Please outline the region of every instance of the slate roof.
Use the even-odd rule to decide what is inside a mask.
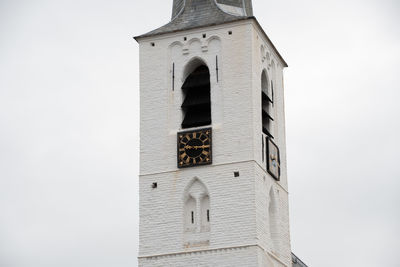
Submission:
[[[172,14],[174,18],[167,24],[157,29],[142,35],[135,37],[138,38],[145,37],[168,33],[196,28],[200,27],[216,25],[234,21],[242,20],[252,17],[247,15],[243,16],[232,15],[225,12],[217,6],[215,0],[175,0],[173,6],[173,12]],[[247,4],[246,8],[252,16],[251,0],[246,1]],[[219,3],[224,3],[228,4],[231,0],[218,0]],[[184,6],[182,11],[182,5]]]
[[[282,61],[285,67],[288,67],[288,65],[275,47],[256,19],[253,15],[252,0],[173,0],[172,20],[169,23],[157,29],[133,38],[137,41],[143,37],[147,37],[197,28],[217,25],[240,20],[253,19],[265,36],[267,40],[271,43],[272,47],[276,52],[278,56]],[[223,7],[224,5],[228,6],[239,7],[244,10],[243,15],[234,15],[223,11]]]
[[[291,266],[296,267],[307,267],[307,265],[303,262],[293,253],[292,254],[292,261],[293,265]]]

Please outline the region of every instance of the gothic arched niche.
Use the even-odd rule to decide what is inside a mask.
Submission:
[[[188,63],[184,70],[184,77],[186,78],[182,86],[183,100],[181,107],[183,115],[182,128],[188,128],[209,125],[211,124],[211,107],[210,84],[210,74],[209,69],[205,63],[200,58],[195,58],[190,62]]]
[[[188,43],[189,50],[191,54],[194,54],[201,51],[202,44],[200,40],[201,39],[196,38],[192,38],[194,39],[191,39]]]
[[[210,199],[208,191],[206,187],[198,178],[194,178],[188,185],[185,190],[184,195],[184,216],[185,232],[199,233],[206,232],[210,232]]]
[[[261,57],[262,62],[264,62],[265,58],[266,58],[266,54],[264,45],[261,45],[260,49]]]
[[[267,52],[266,55],[267,64],[269,65],[270,63],[271,57],[269,52]]]
[[[269,194],[269,208],[268,206],[269,228],[270,238],[272,243],[271,246],[272,251],[276,254],[279,254],[279,241],[280,237],[279,224],[280,220],[279,219],[279,210],[277,197],[273,189],[273,187],[271,187]]]
[[[221,49],[221,42],[220,38],[216,36],[213,36],[208,39],[208,51],[211,53],[219,53]]]
[[[178,58],[180,55],[181,57],[183,45],[181,42],[177,41],[173,43],[169,46],[170,52],[172,59],[175,59]]]

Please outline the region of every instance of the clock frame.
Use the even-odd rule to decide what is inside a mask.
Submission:
[[[204,129],[198,129],[189,131],[181,132],[177,133],[177,164],[178,168],[184,168],[212,164],[212,128],[206,128]]]
[[[268,172],[275,180],[280,181],[281,170],[280,161],[280,152],[278,146],[268,137],[266,137],[267,149],[267,170]]]

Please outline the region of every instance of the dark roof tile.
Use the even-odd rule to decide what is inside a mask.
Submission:
[[[244,1],[246,6],[243,15],[233,15],[223,11],[214,0],[175,0],[173,6],[173,18],[171,22],[157,29],[137,37],[136,38],[152,36],[167,33],[196,28],[201,27],[221,24],[234,21],[246,19],[252,16],[251,0]],[[229,4],[233,6],[238,6],[232,4],[235,0],[219,0],[216,2],[223,4]],[[240,1],[236,0],[239,6]],[[251,16],[247,16],[248,12]]]

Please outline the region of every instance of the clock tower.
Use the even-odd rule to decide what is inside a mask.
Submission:
[[[287,65],[254,16],[251,0],[173,0],[172,20],[162,27],[135,38],[140,45],[140,225],[139,266],[144,267],[262,267],[276,267],[291,266],[286,157],[283,70]]]

